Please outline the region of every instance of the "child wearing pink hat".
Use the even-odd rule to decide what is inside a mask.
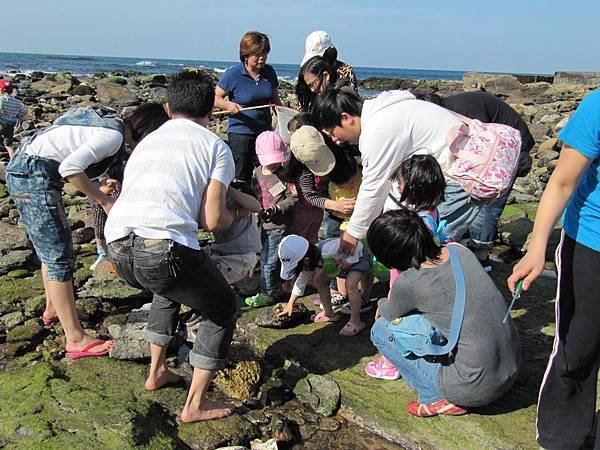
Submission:
[[[262,207],[260,215],[262,231],[262,248],[260,260],[261,269],[260,278],[260,293],[245,299],[246,306],[257,307],[272,304],[281,293],[281,281],[279,277],[279,269],[278,246],[286,233],[290,215],[288,213],[298,199],[297,192],[294,185],[286,182],[279,178],[277,172],[288,159],[286,147],[281,137],[273,131],[265,131],[258,136],[256,142],[256,152],[260,165],[254,169],[252,180],[252,186]]]

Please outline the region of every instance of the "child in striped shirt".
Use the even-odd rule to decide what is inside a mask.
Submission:
[[[14,151],[12,147],[14,130],[18,118],[20,120],[24,119],[27,113],[27,108],[18,100],[12,94],[12,83],[8,80],[2,79],[0,82],[0,136],[2,140],[0,143],[0,150],[6,150],[11,158]]]

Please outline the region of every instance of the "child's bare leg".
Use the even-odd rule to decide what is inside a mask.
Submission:
[[[335,315],[332,307],[330,294],[329,285],[330,278],[321,271],[315,278],[315,283],[317,287],[321,300],[322,307],[324,312],[326,316],[331,317]]]
[[[362,272],[352,271],[348,273],[346,280],[346,288],[349,301],[351,314],[349,322],[357,326],[362,325],[360,318],[361,300],[361,293],[358,287],[360,281],[362,277]]]
[[[345,297],[347,296],[346,288],[345,286],[346,280],[343,278],[338,277],[337,280],[338,293]]]
[[[362,274],[361,282],[360,287],[361,296],[366,299],[370,299],[374,281],[374,275],[372,270],[370,270]]]

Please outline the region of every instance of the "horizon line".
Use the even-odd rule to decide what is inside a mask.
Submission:
[[[195,59],[155,57],[147,56],[119,56],[103,55],[56,53],[48,53],[42,52],[38,53],[13,51],[0,51],[0,54],[13,54],[36,55],[55,56],[78,57],[107,58],[122,58],[146,60],[155,59],[159,60],[180,61],[217,62],[221,62],[234,64],[239,61],[216,60],[206,59]],[[565,70],[555,71],[553,73],[533,72],[509,72],[490,70],[466,70],[410,68],[374,66],[369,66],[353,65],[354,68],[371,69],[381,69],[413,71],[445,72],[466,73],[470,72],[479,73],[501,74],[512,75],[526,75],[549,76],[554,76],[558,72],[570,72]],[[300,65],[296,63],[266,62],[271,65],[286,65],[300,67]],[[592,73],[595,71],[579,71],[575,70],[571,72],[585,73]]]

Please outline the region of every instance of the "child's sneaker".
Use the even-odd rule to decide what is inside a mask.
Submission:
[[[369,362],[365,367],[365,373],[369,376],[375,378],[386,380],[396,380],[400,378],[400,372],[384,357],[382,355],[379,359]]]
[[[268,306],[272,304],[272,302],[268,301],[261,293],[257,293],[256,295],[249,297],[247,297],[244,301],[247,306],[255,308],[259,307]]]
[[[331,296],[331,303],[333,311],[338,312],[344,307],[349,305],[347,297],[342,295],[343,294],[336,293]],[[323,310],[323,306],[321,302],[320,307]]]
[[[373,305],[370,300],[371,299],[361,298],[361,306],[360,313],[366,312],[370,311],[373,307]],[[341,309],[341,313],[347,315],[351,315],[351,311],[349,303],[346,303]]]

